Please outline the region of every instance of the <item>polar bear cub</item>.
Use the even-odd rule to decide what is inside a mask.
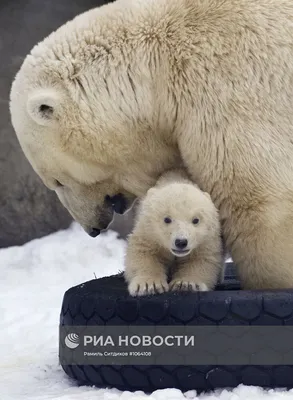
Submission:
[[[219,219],[218,212],[208,193],[203,192],[194,183],[190,181],[184,170],[172,170],[162,175],[153,188],[149,189],[145,197],[141,202],[138,211],[138,215],[132,234],[130,235],[125,260],[125,278],[128,285],[128,291],[132,296],[159,293],[170,290],[183,290],[204,291],[213,289],[223,268],[223,254]],[[171,274],[170,284],[168,279]]]

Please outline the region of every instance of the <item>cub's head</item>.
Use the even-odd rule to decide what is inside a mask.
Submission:
[[[192,184],[184,183],[172,183],[164,186],[150,189],[148,192],[142,207],[141,218],[144,219],[146,228],[152,236],[153,240],[176,256],[181,257],[186,256],[203,243],[212,234],[219,233],[220,230],[219,225],[218,213],[208,193],[202,192]]]

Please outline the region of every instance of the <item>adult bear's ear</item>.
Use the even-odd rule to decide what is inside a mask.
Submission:
[[[28,99],[27,106],[27,110],[31,118],[38,124],[43,126],[52,124],[52,122],[57,120],[60,112],[61,102],[60,96],[55,90],[51,89],[38,89],[30,94]]]

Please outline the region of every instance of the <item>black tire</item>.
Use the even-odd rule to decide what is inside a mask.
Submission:
[[[190,293],[179,294],[171,293],[135,298],[128,296],[126,285],[122,274],[93,280],[69,289],[64,296],[59,326],[144,325],[263,325],[269,326],[284,325],[293,325],[293,291],[289,290],[275,291],[242,291],[230,270],[230,276],[212,292]],[[215,366],[211,365],[193,366],[154,366],[76,365],[64,365],[60,363],[67,374],[81,384],[103,387],[115,387],[121,390],[141,390],[148,392],[164,388],[177,388],[183,391],[194,389],[200,392],[225,387],[235,387],[241,384],[268,387],[293,387],[293,365],[259,366],[244,365],[230,366]]]

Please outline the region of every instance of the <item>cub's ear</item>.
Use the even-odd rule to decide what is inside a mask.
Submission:
[[[60,112],[61,104],[61,100],[60,96],[56,90],[52,89],[39,89],[30,94],[27,104],[27,110],[30,116],[37,124],[45,126],[51,124],[56,121]]]

